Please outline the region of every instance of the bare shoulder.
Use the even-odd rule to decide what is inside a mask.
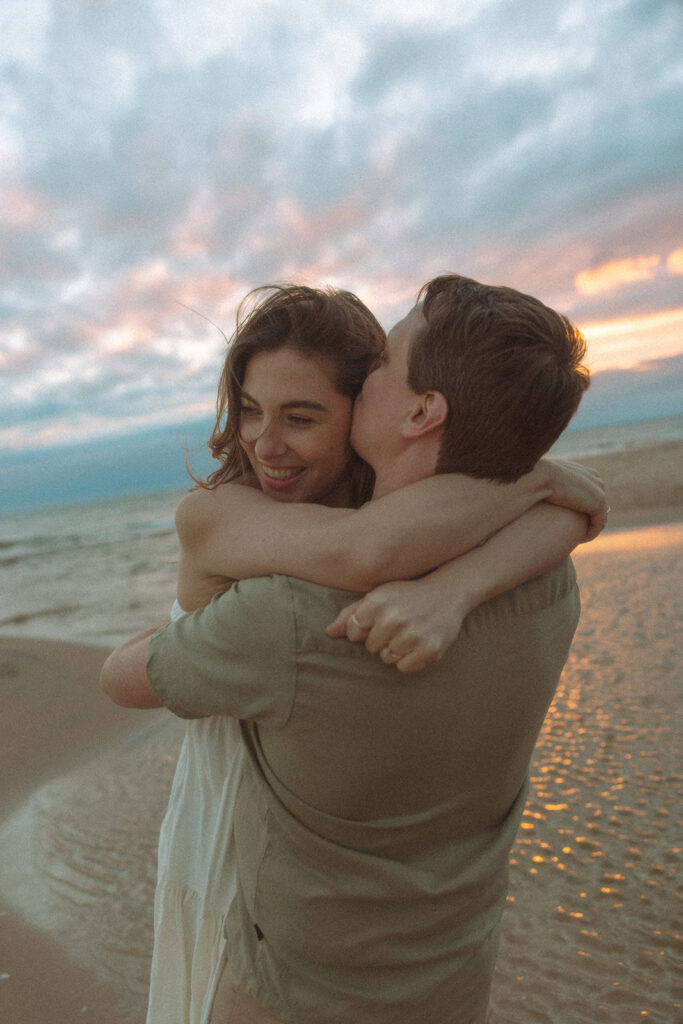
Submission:
[[[179,539],[184,547],[192,547],[206,538],[207,534],[219,525],[224,529],[237,516],[243,516],[266,498],[261,491],[255,488],[248,476],[212,488],[197,487],[184,496],[177,507],[175,515],[175,524]]]
[[[198,487],[187,493],[178,504],[175,514],[175,523],[177,532],[183,540],[197,530],[210,513],[213,502],[214,491],[202,487]]]

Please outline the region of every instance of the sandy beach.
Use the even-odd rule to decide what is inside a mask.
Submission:
[[[530,800],[512,856],[510,892],[492,1004],[492,1024],[627,1024],[639,1020],[670,1024],[682,1018],[681,992],[675,990],[676,949],[680,958],[680,914],[675,905],[675,877],[681,856],[680,692],[680,601],[683,554],[683,441],[584,458],[604,475],[612,511],[609,530],[574,556],[582,589],[583,615],[568,664],[535,753]],[[0,993],[1,1019],[9,1024],[143,1024],[151,942],[156,841],[183,728],[166,711],[132,712],[116,708],[100,692],[96,681],[107,647],[7,635],[0,638],[0,679],[5,697],[0,736]]]

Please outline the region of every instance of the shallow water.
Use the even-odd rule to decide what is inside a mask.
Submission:
[[[7,903],[23,914],[33,925],[53,936],[72,957],[82,962],[121,995],[116,1010],[123,1019],[140,1024],[144,1019],[151,950],[157,840],[182,735],[182,725],[165,712],[159,712],[149,729],[120,744],[94,760],[40,788],[0,831],[0,889]]]
[[[667,1024],[683,1019],[675,972],[682,941],[676,877],[681,862],[680,675],[680,586],[683,552],[680,527],[623,534],[627,541],[617,545],[606,538],[576,555],[584,609],[571,656],[535,752],[530,798],[512,854],[510,892],[493,995],[492,1024],[623,1024],[643,1020]],[[179,744],[179,725],[162,711],[148,731],[42,788],[0,833],[1,890],[32,921],[55,934],[68,950],[118,985],[131,1020],[142,1020],[150,952],[156,839]]]
[[[0,596],[0,633],[114,645],[141,629],[166,620],[175,595],[178,552],[173,516],[181,494],[171,492],[34,512],[0,518],[0,562],[4,583]]]
[[[561,436],[551,450],[550,454],[569,458],[581,456],[600,454],[636,447],[683,439],[683,416],[616,424],[610,424],[605,426],[579,429],[569,429]]]
[[[676,973],[683,949],[680,887],[682,798],[680,668],[683,654],[680,631],[683,547],[665,541],[682,535],[680,529],[634,532],[630,538],[643,544],[634,551],[605,539],[603,549],[582,549],[576,559],[585,608],[569,661],[534,755],[531,794],[512,857],[510,897],[494,994],[494,1022],[592,1024],[597,1021],[629,1022],[643,1019],[668,1024],[683,1019]]]

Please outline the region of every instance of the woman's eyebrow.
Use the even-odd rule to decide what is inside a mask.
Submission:
[[[246,400],[250,402],[255,405],[258,405],[258,403],[245,389],[240,389],[239,396],[241,400]]]
[[[294,408],[303,408],[315,411],[326,412],[328,411],[327,407],[323,404],[307,399],[302,399],[300,400],[293,400],[282,404],[281,409],[288,410]]]
[[[308,399],[295,399],[282,404],[280,408],[284,410],[290,410],[294,408],[300,408],[309,409],[313,411],[325,412],[329,411],[327,406],[321,403]],[[246,400],[255,405],[259,405],[259,402],[249,394],[246,390],[242,389],[240,393],[241,399]]]

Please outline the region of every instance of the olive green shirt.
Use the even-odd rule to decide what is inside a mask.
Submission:
[[[523,811],[531,753],[566,659],[578,619],[579,601],[573,566],[570,562],[481,606],[468,616],[457,641],[441,661],[418,673],[402,675],[357,644],[325,636],[324,628],[355,595],[280,576],[242,581],[202,610],[156,633],[151,642],[147,676],[163,703],[181,717],[228,714],[240,718],[249,754],[238,791],[235,821],[239,887],[226,924],[232,968],[259,1003],[285,1022],[296,1024],[404,1024],[465,1022],[486,1006],[497,950],[499,921],[506,899],[508,855]]]

